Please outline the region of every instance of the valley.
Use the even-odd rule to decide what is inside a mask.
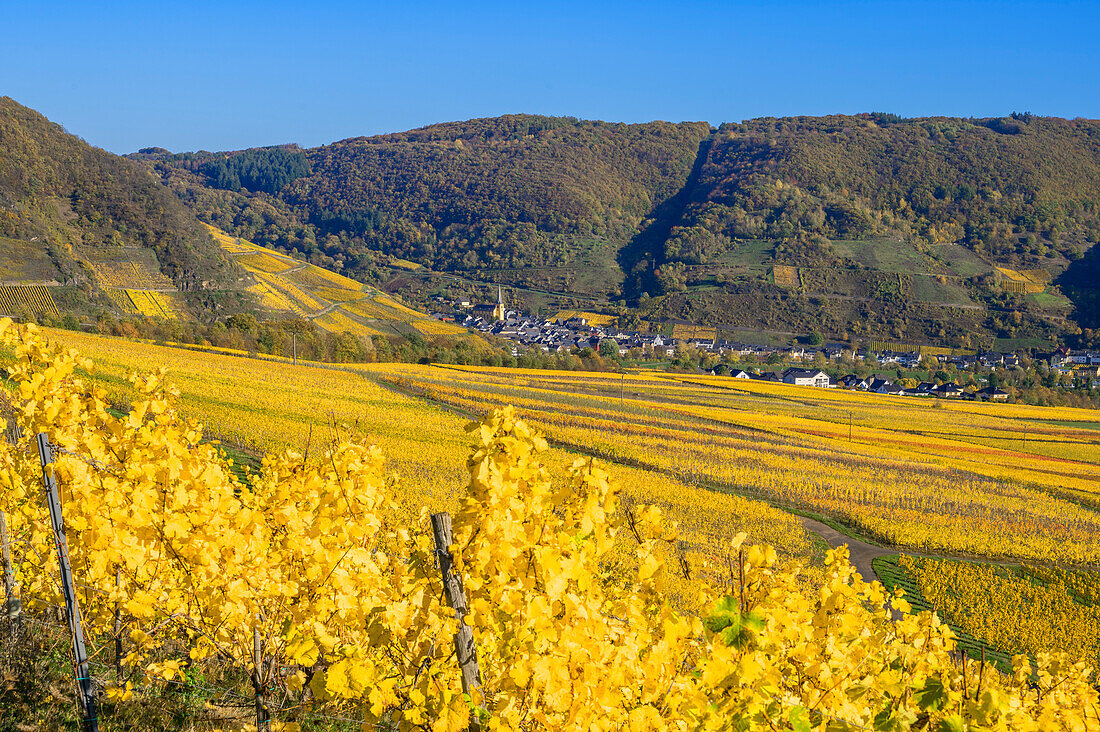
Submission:
[[[0,101],[0,403],[8,431],[0,449],[0,508],[6,611],[0,635],[0,728],[93,729],[100,709],[105,729],[463,730],[468,729],[809,730],[1095,729],[1100,597],[1100,430],[1095,405],[1100,345],[1100,122],[1016,114],[1002,118],[903,117],[878,114],[630,124],[523,114],[451,122],[303,148],[295,143],[226,151],[106,153],[5,96]]]

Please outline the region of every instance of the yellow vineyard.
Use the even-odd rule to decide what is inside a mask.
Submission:
[[[569,310],[560,310],[548,320],[555,322],[562,323],[574,318],[582,318],[586,320],[588,324],[596,326],[604,326],[610,324],[615,320],[614,316],[583,311]]]
[[[873,340],[867,346],[874,351],[893,351],[899,353],[918,352],[923,356],[950,355],[958,356],[965,355],[974,355],[976,351],[956,348],[940,347],[910,343]]]
[[[52,315],[60,314],[47,287],[40,285],[9,285],[0,287],[0,308],[4,315],[18,316],[25,312],[33,313],[48,313]]]
[[[269,273],[279,273],[291,269],[292,265],[284,260],[279,258],[274,257],[262,252],[253,252],[237,257],[237,262],[249,269],[257,269]]]
[[[10,562],[29,635],[57,623],[58,581],[46,560],[59,536],[55,484],[60,487],[75,593],[65,592],[71,617],[81,617],[90,665],[75,642],[77,675],[103,686],[102,722],[113,729],[147,707],[170,704],[163,682],[180,683],[204,722],[231,720],[235,729],[253,709],[258,728],[301,729],[326,716],[342,729],[691,730],[757,729],[788,730],[1095,730],[1100,711],[1094,666],[1077,636],[1098,633],[1093,617],[1065,610],[1064,595],[1039,602],[1037,622],[1059,625],[1034,658],[1018,655],[1003,675],[957,655],[954,635],[933,612],[914,613],[902,594],[863,579],[843,545],[827,551],[795,515],[690,475],[589,457],[617,440],[624,447],[662,436],[667,423],[649,418],[650,432],[636,431],[645,402],[669,412],[673,428],[693,442],[729,424],[718,414],[735,406],[697,397],[700,385],[682,378],[634,377],[629,403],[604,396],[605,377],[381,366],[356,371],[276,364],[85,337],[96,363],[6,321],[1,325],[17,444],[0,443],[5,489],[0,495],[14,561]],[[867,480],[885,482],[907,462],[897,454],[854,453],[840,444],[787,444],[780,430],[756,429],[742,441],[795,461],[819,448],[847,468],[869,468]],[[277,443],[256,472],[235,470],[198,421],[205,405]],[[490,399],[500,386],[556,403],[552,412],[583,419],[540,432],[540,407],[496,408],[465,425],[458,402]],[[74,706],[71,693],[17,710],[21,728],[56,729],[57,705]],[[1035,577],[1064,594],[1093,591],[1094,583],[1044,573]],[[167,362],[181,371],[120,377],[119,359],[146,369]],[[452,410],[410,394],[440,380]],[[737,466],[765,478],[776,467],[738,453]],[[989,612],[1012,593],[985,576]],[[108,410],[105,389],[128,390],[128,410]],[[560,445],[571,429],[589,431],[584,450]],[[58,652],[68,639],[60,630],[51,646],[23,644],[30,653]],[[283,449],[296,438],[287,423],[308,427],[302,450]],[[716,411],[707,418],[681,419],[694,408]],[[912,464],[914,490],[928,465]],[[53,517],[41,505],[44,474]]]
[[[325,330],[337,333],[350,332],[358,336],[368,338],[374,336],[387,335],[384,331],[363,323],[348,316],[339,310],[333,311],[320,315],[312,319],[315,324]]]
[[[1100,662],[1100,577],[1095,573],[1044,567],[1011,567],[901,556],[899,563],[916,584],[927,601],[971,635],[1009,653],[1037,654],[1054,647],[1065,649],[1075,657],[1085,659],[1096,667]]]
[[[176,293],[167,293],[130,289],[107,289],[106,293],[120,309],[128,314],[171,319],[177,319],[179,315],[179,304],[174,302]]]
[[[347,367],[343,369],[269,362],[66,331],[50,331],[50,335],[94,358],[97,373],[109,383],[113,398],[132,399],[137,395],[118,378],[134,368],[168,367],[187,414],[206,422],[214,436],[276,452],[288,445],[303,451],[332,425],[350,425],[370,436],[390,457],[389,469],[400,475],[403,494],[426,502],[435,510],[450,510],[468,476],[462,465],[466,447],[461,433],[467,417],[400,393],[379,383],[379,377],[411,371],[434,373],[437,369],[396,365]],[[613,463],[608,466],[613,476],[631,487],[634,500],[659,503],[693,535],[715,541],[746,530],[754,541],[768,541],[789,557],[814,555],[816,545],[797,519],[760,501],[734,496],[712,494],[674,477]],[[556,469],[563,469],[576,457],[565,450],[556,450],[548,457]]]
[[[139,290],[168,290],[175,289],[174,282],[162,273],[145,264],[131,261],[112,261],[108,262],[84,262],[88,267],[92,269],[101,285],[106,288],[134,289]]]
[[[673,326],[672,337],[681,340],[709,340],[713,341],[717,336],[717,329],[713,327],[708,328],[703,326],[690,325],[684,324],[676,324]]]
[[[265,272],[261,270],[249,270],[252,275],[268,292],[283,295],[291,304],[291,309],[300,316],[307,316],[315,314],[324,309],[330,304],[306,291],[295,278],[281,276]]]
[[[295,306],[287,297],[280,292],[272,289],[259,281],[247,288],[249,292],[254,293],[262,306],[268,309],[278,311],[290,311],[295,312]],[[299,309],[296,314],[303,314]]]
[[[794,266],[784,265],[773,265],[773,275],[774,281],[777,286],[791,289],[798,289],[801,284],[798,268]]]
[[[998,266],[994,269],[1001,275],[1000,282],[1002,288],[1010,292],[1025,294],[1040,293],[1044,291],[1051,278],[1050,274],[1043,269],[1017,270]]]
[[[382,336],[416,332],[431,336],[466,336],[469,332],[465,328],[435,320],[426,314],[408,307],[392,297],[344,276],[235,237],[208,226],[211,234],[223,249],[252,276],[253,282],[248,288],[265,308],[288,313],[307,319],[326,331],[337,333],[349,332],[361,337]]]
[[[558,442],[708,485],[831,516],[889,544],[989,556],[1063,561],[1082,564],[1100,561],[1100,521],[1087,505],[1100,505],[1100,432],[1032,420],[1095,419],[1087,411],[987,405],[902,404],[883,397],[713,377],[626,376],[567,376],[563,374],[447,368],[429,369],[391,366],[390,370],[419,392],[473,413],[513,403]],[[1026,506],[1026,519],[1017,512]]]
[[[312,291],[318,298],[322,298],[330,302],[343,303],[354,302],[364,299],[366,293],[361,289],[354,290],[337,288],[329,286],[321,286]]]
[[[108,388],[132,400],[120,376],[133,367],[169,366],[185,412],[208,423],[215,435],[272,450],[289,444],[303,450],[331,427],[367,434],[392,457],[402,502],[451,509],[468,477],[459,467],[465,449],[453,430],[468,417],[511,403],[556,446],[548,459],[553,472],[577,456],[597,456],[635,504],[653,504],[679,523],[679,543],[661,555],[672,566],[695,567],[709,548],[742,530],[750,543],[773,544],[784,558],[819,567],[822,546],[787,508],[821,514],[885,544],[920,553],[1050,562],[1086,569],[1100,561],[1100,521],[1090,506],[1100,505],[1100,435],[1090,410],[967,403],[931,405],[898,402],[885,397],[702,376],[582,373],[399,364],[376,364],[324,369],[180,350],[58,330],[51,335],[91,356]],[[927,596],[971,632],[1007,651],[1064,650],[1076,658],[1095,659],[1095,613],[1075,600],[1100,588],[1081,573],[1032,567],[1045,589],[1028,594],[1018,580],[978,564],[971,574],[929,561],[920,568],[906,560]],[[661,576],[662,591],[681,606],[691,607],[702,584],[722,575],[676,571]],[[811,569],[806,580],[820,583],[820,569]],[[983,616],[997,627],[983,631]],[[1019,607],[1027,597],[1035,608]]]
[[[153,291],[132,290],[128,289],[126,293],[137,309],[143,315],[153,317],[176,318],[177,314],[168,299],[160,293]]]
[[[433,336],[437,335],[442,336],[459,335],[467,332],[466,329],[453,323],[444,322],[432,319],[414,321],[412,324],[419,332],[425,335]]]

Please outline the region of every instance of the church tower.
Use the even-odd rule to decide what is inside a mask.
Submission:
[[[498,285],[498,301],[493,311],[494,320],[501,321],[505,320],[505,309],[502,296],[502,290],[500,285]]]

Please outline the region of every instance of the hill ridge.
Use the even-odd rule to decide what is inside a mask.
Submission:
[[[731,322],[749,327],[828,331],[835,336],[861,337],[845,326],[868,318],[867,329],[896,337],[962,341],[975,330],[988,338],[1097,338],[1075,330],[1100,326],[1092,275],[1100,236],[1100,122],[1015,115],[999,119],[911,118],[875,114],[759,118],[713,128],[701,123],[615,123],[533,115],[509,115],[435,124],[403,132],[353,137],[315,148],[294,150],[270,165],[300,172],[276,190],[218,187],[207,154],[156,155],[143,157],[204,220],[280,250],[293,251],[361,279],[383,279],[388,261],[399,258],[441,272],[547,292],[567,292],[640,307],[642,316]],[[775,284],[773,264],[834,271],[794,289]],[[1041,288],[1012,286],[994,268],[1044,270],[1050,280]],[[955,320],[939,313],[938,306],[976,306],[982,315]],[[240,166],[257,164],[247,152],[209,154],[241,158]],[[999,316],[1019,312],[1021,323]]]

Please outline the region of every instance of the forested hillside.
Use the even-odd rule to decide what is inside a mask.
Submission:
[[[887,114],[750,120],[712,130],[702,123],[628,125],[520,115],[436,125],[403,133],[348,140],[305,151],[293,145],[228,153],[173,153],[153,148],[140,153],[202,218],[229,231],[365,279],[384,277],[381,266],[397,258],[484,281],[619,300],[639,307],[642,317],[799,332],[821,330],[836,337],[914,339],[957,345],[1045,341],[1069,336],[1091,342],[1100,323],[1092,274],[1100,230],[1100,122],[1024,115],[993,119],[903,118]]]
[[[710,127],[704,123],[630,125],[522,115],[436,125],[404,133],[352,139],[305,151],[292,148],[172,155],[151,148],[136,156],[151,161],[201,216],[222,228],[261,243],[311,255],[328,256],[350,273],[366,273],[372,262],[371,251],[407,259],[443,270],[460,271],[565,267],[588,264],[614,270],[617,251],[633,237],[648,213],[683,186]],[[250,186],[235,170],[251,170],[253,179],[286,180],[273,197],[269,185]],[[615,289],[621,277],[610,275],[597,290]]]
[[[929,245],[959,242],[980,254],[1032,264],[1053,253],[1078,259],[1084,243],[1100,239],[1100,121],[1066,121],[1018,114],[1016,119],[970,120],[943,118],[903,120],[886,114],[848,117],[765,119],[722,126],[715,136],[681,225],[700,230],[681,230],[666,246],[667,258],[700,264],[728,249],[731,241],[764,238],[783,241],[785,256],[839,259],[820,239],[847,240],[892,234]]]
[[[872,114],[847,117],[763,119],[722,126],[713,138],[678,220],[653,255],[657,292],[677,293],[659,306],[692,318],[702,309],[734,319],[746,300],[763,301],[775,327],[803,328],[816,318],[835,331],[853,320],[898,337],[950,338],[978,328],[1004,337],[1048,335],[1067,314],[1086,327],[1097,327],[1097,315],[1086,279],[1077,271],[1089,268],[1086,253],[1100,237],[1100,122],[1016,115],[1002,119],[976,120],[937,118],[907,120],[891,115]],[[698,285],[719,284],[722,292],[696,292]],[[799,296],[824,302],[798,303]],[[1073,313],[1065,294],[1077,301]]]
[[[0,97],[0,240],[3,244],[0,279],[18,281],[82,282],[88,273],[77,264],[83,259],[98,260],[116,256],[121,250],[148,250],[156,254],[151,265],[182,290],[224,287],[233,282],[233,268],[193,213],[144,166],[89,145],[36,112],[6,97]]]

